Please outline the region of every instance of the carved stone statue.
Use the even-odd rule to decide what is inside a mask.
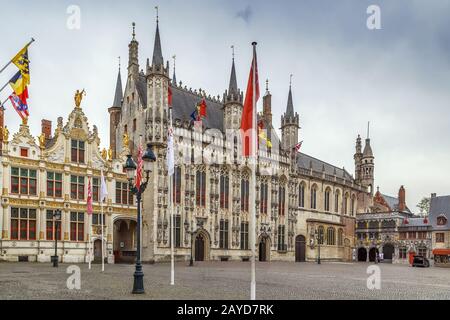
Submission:
[[[76,107],[80,107],[81,102],[83,98],[83,94],[85,97],[86,93],[84,89],[80,92],[79,90],[76,91],[75,96],[74,98]]]
[[[107,158],[107,152],[106,148],[104,148],[101,153],[101,155],[104,161],[105,160],[106,162]]]
[[[127,133],[125,132],[123,135],[123,147],[127,147],[128,149],[129,145],[129,137]]]

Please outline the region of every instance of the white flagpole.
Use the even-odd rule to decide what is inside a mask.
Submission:
[[[256,261],[255,263],[256,255],[255,251],[256,239],[256,205],[255,207],[256,199],[256,194],[255,196],[256,188],[256,137],[256,69],[255,56],[256,48],[256,42],[251,43],[253,47],[252,78],[253,93],[252,102],[253,111],[252,118],[252,132],[251,155],[251,170],[250,201],[251,212],[250,221],[250,227],[251,233],[250,238],[251,254],[252,252],[251,261],[251,300],[256,300]]]
[[[174,285],[175,284],[174,273],[175,275],[174,264],[174,228],[173,195],[173,180],[172,175],[175,173],[171,173],[173,174],[169,174],[169,202],[171,218],[171,278],[170,285]],[[169,130],[172,130],[170,139],[171,147],[173,149],[174,147],[173,135],[172,118],[172,111],[170,108],[169,113]],[[175,151],[174,150],[169,150],[171,153]],[[168,168],[169,172],[170,172],[171,168]],[[175,164],[170,164],[173,165]]]
[[[101,236],[102,242],[101,240],[102,246],[101,245],[102,255],[102,273],[104,270],[104,236],[104,232],[103,227],[104,223],[103,212],[103,201],[101,201]]]

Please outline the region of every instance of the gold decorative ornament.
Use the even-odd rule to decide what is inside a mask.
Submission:
[[[113,157],[113,152],[111,146],[108,150],[108,160],[111,161],[112,161]]]
[[[86,93],[84,89],[80,92],[79,90],[76,91],[74,99],[75,101],[75,105],[78,109],[80,106],[81,102],[83,98],[83,94],[85,97]]]
[[[104,161],[105,160],[106,162],[107,158],[107,152],[106,148],[103,148],[102,153],[101,151],[101,155]]]
[[[3,140],[4,142],[8,142],[9,136],[9,131],[7,127],[8,126],[5,126],[2,131],[3,131]]]
[[[41,133],[40,137],[39,135],[39,140],[40,148],[44,149],[45,148],[45,144],[46,138],[44,133]]]
[[[125,132],[123,135],[123,147],[129,147],[129,137],[127,133]]]

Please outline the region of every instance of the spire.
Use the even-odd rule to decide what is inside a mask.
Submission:
[[[364,158],[365,157],[373,157],[373,152],[370,145],[370,139],[369,135],[370,131],[370,122],[368,122],[367,132],[367,136],[363,153]]]
[[[116,85],[115,94],[113,104],[112,106],[115,107],[121,107],[123,98],[122,83],[121,79],[120,64],[120,56],[119,59],[119,68]]]
[[[294,111],[292,95],[291,84],[292,86],[292,73],[290,76],[290,81],[289,90],[287,106],[286,113],[286,117],[294,116]]]
[[[157,25],[156,28],[156,32],[154,46],[152,62],[152,65],[157,66],[163,65],[164,63],[162,53],[160,37],[159,28],[159,23],[158,6],[155,6],[156,12],[156,21]]]
[[[236,94],[238,93],[238,89],[237,84],[235,67],[234,58],[234,45],[231,46],[232,50],[232,66],[230,78],[229,87],[229,93],[233,93]]]
[[[173,60],[173,66],[174,66],[172,81],[172,85],[176,86],[177,85],[176,74],[176,55],[174,55],[172,56]]]
[[[138,75],[139,71],[138,49],[138,42],[135,37],[136,36],[135,29],[136,25],[134,21],[132,24],[132,39],[129,45],[128,69],[128,76],[132,75],[136,77]]]

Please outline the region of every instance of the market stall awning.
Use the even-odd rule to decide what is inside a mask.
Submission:
[[[450,249],[435,249],[432,251],[433,255],[450,255]]]

